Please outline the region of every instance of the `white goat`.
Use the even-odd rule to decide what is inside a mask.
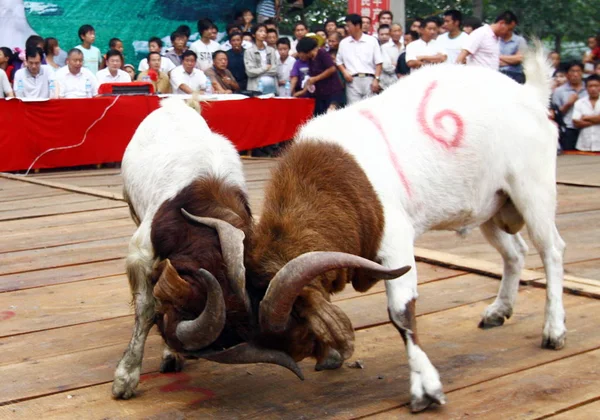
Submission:
[[[566,339],[565,316],[562,300],[563,258],[564,244],[555,226],[556,191],[555,176],[557,129],[548,118],[547,105],[550,93],[550,84],[543,52],[538,44],[537,50],[527,55],[524,65],[527,83],[521,86],[500,73],[484,68],[449,65],[439,65],[425,68],[400,81],[380,95],[311,121],[301,129],[296,140],[298,148],[305,144],[334,143],[354,157],[372,185],[382,205],[385,223],[382,240],[377,256],[385,267],[392,268],[409,265],[413,268],[402,278],[386,282],[390,318],[405,339],[411,375],[411,403],[413,411],[423,410],[433,402],[443,404],[445,399],[438,373],[419,343],[414,328],[416,324],[414,306],[417,296],[417,274],[413,250],[414,240],[428,230],[466,230],[479,226],[487,239],[504,258],[504,270],[498,297],[485,311],[480,325],[484,327],[501,325],[512,314],[527,247],[518,232],[525,223],[544,264],[547,280],[547,302],[541,347],[555,349],[563,347]]]

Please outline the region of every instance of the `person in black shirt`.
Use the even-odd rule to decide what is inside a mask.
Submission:
[[[411,69],[407,64],[406,59],[406,46],[412,42],[418,40],[419,36],[417,32],[412,30],[405,33],[404,38],[404,45],[405,51],[401,53],[398,59],[396,67],[396,74],[399,79],[409,74]]]
[[[242,47],[242,34],[239,32],[232,32],[229,38],[230,43],[232,48],[226,52],[228,59],[228,69],[233,75],[238,84],[241,91],[246,90],[248,77],[245,70],[244,59],[244,51]]]

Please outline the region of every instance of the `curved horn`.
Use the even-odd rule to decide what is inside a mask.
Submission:
[[[228,364],[242,364],[265,363],[279,365],[293,372],[299,379],[304,380],[303,373],[291,356],[284,352],[271,349],[263,348],[251,343],[243,343],[225,350],[214,353],[207,353],[203,352],[195,353],[194,352],[186,353],[186,356],[190,356],[205,359],[219,363]]]
[[[201,349],[213,343],[221,333],[224,327],[226,318],[226,310],[223,295],[220,284],[212,274],[204,269],[200,269],[199,273],[206,282],[207,299],[205,308],[201,314],[194,320],[179,322],[176,328],[176,336],[183,343],[185,350]]]
[[[227,277],[232,285],[234,292],[242,301],[245,305],[246,309],[250,312],[250,302],[246,291],[245,284],[244,247],[243,243],[245,236],[244,232],[223,220],[214,218],[194,216],[182,208],[181,211],[186,219],[208,226],[216,230],[218,234],[222,252],[226,267]]]
[[[393,279],[401,276],[410,270],[410,266],[406,266],[396,269],[391,269],[361,257],[355,255],[339,252],[311,252],[300,255],[283,266],[271,281],[264,297],[260,304],[259,319],[262,331],[278,333],[285,330],[295,300],[300,293],[303,287],[317,276],[333,269],[352,268],[358,268],[381,279]]]

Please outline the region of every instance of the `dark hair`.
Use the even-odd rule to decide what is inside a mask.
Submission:
[[[303,26],[307,31],[308,29],[308,27],[306,23],[302,22],[298,22],[294,25],[293,30],[295,32],[298,26]]]
[[[558,73],[566,74],[566,70],[563,68],[560,67],[556,69],[553,73],[552,77],[556,77]]]
[[[157,44],[159,48],[162,48],[163,46],[163,42],[161,38],[154,36],[156,37],[151,37],[148,42],[148,44],[153,43],[153,42]]]
[[[177,31],[176,31],[172,33],[171,32],[170,39],[172,43],[178,38],[188,38],[185,33]]]
[[[118,56],[121,60],[122,64],[124,64],[124,59],[123,54],[119,51],[114,49],[110,49],[106,54],[106,61],[107,63],[109,59],[114,56]]]
[[[389,29],[391,28],[390,25],[386,24],[383,24],[378,27],[378,32],[382,29]]]
[[[239,28],[237,23],[236,22],[232,22],[226,25],[226,33],[229,34],[233,29],[237,30],[241,32]]]
[[[337,26],[338,24],[336,19],[331,18],[327,18],[329,19],[326,19],[323,26],[326,27],[328,23],[334,23],[337,28]]]
[[[67,57],[69,57],[74,54],[78,54],[83,56],[83,52],[79,49],[77,48],[73,48],[69,50],[67,54]]]
[[[476,29],[477,29],[482,26],[482,21],[478,18],[473,16],[469,16],[463,19],[463,27],[467,26],[468,27],[472,27],[474,31]]]
[[[361,22],[362,24],[362,19],[364,18],[368,19],[369,22],[372,22],[372,20],[370,16],[368,16],[364,15],[366,16],[361,16]]]
[[[227,53],[225,51],[221,50],[218,50],[212,53],[212,56],[213,62],[219,54],[223,54],[227,56]]]
[[[238,17],[243,17],[243,15],[249,12],[250,13],[254,16],[254,14],[250,9],[246,8],[244,9],[243,9],[235,15]]]
[[[29,46],[31,47],[26,48],[25,53],[26,59],[29,58],[34,58],[39,55],[40,56],[40,60],[43,56],[43,50],[38,47],[33,47]]]
[[[332,33],[328,34],[328,39],[329,37],[330,36],[336,36],[338,40],[338,42],[342,40],[342,36],[341,35],[339,32],[335,31],[336,32],[330,32]]]
[[[150,61],[150,57],[155,54],[162,58],[162,55],[161,57],[160,53],[153,51],[155,52],[149,52],[146,58],[147,58],[148,63],[148,65]]]
[[[423,25],[424,19],[421,17],[417,17],[412,20],[411,25],[409,25],[409,27],[412,26],[413,23],[418,22],[419,22],[420,26],[425,26]]]
[[[277,30],[272,28],[268,28],[267,30],[267,34],[272,33],[278,34],[278,31]],[[263,23],[265,26],[266,28],[266,24]]]
[[[241,31],[237,30],[239,31],[235,31],[231,33],[228,37],[229,41],[230,40],[234,37],[237,36],[241,37],[243,36]]]
[[[51,55],[53,55],[53,51],[56,46],[58,46],[58,42],[57,38],[49,37],[44,39],[44,52],[46,56]]]
[[[278,39],[276,44],[277,46],[282,45],[286,45],[291,48],[291,44],[289,39],[286,37],[282,37]]]
[[[189,26],[187,25],[180,25],[174,32],[180,33],[184,35],[187,38],[189,38],[191,34],[191,30]]]
[[[118,38],[111,38],[108,43],[109,49],[115,49],[115,47],[118,42],[123,42]]]
[[[587,77],[585,81],[586,85],[586,86],[592,81],[600,82],[600,76],[596,75],[597,74],[592,74]]]
[[[197,55],[194,51],[187,49],[182,55],[182,62],[186,57],[193,56],[197,61]]]
[[[449,16],[454,21],[458,21],[460,26],[461,23],[462,25],[462,13],[459,11],[455,9],[454,9],[444,12],[443,16]]]
[[[251,32],[245,31],[247,32],[243,32],[242,35],[242,37],[247,36],[253,37],[253,33]]]
[[[95,32],[94,28],[90,25],[89,24],[85,24],[80,27],[78,31],[78,35],[81,40],[83,40],[83,37],[88,33],[93,31]]]
[[[252,33],[250,34],[254,37],[257,31],[261,28],[264,28],[266,32],[267,30],[266,25],[262,23],[255,25],[252,29]]]
[[[413,41],[418,40],[420,38],[418,32],[411,30],[410,30],[405,33],[405,37],[406,35],[410,35]]]
[[[8,47],[0,47],[0,49],[3,53],[8,59],[10,61],[14,54],[13,54],[12,50]]]
[[[360,15],[356,14],[350,14],[346,16],[345,21],[346,23],[350,23],[354,25],[360,25],[362,24],[362,20]]]
[[[513,23],[518,24],[518,19],[516,15],[511,11],[508,10],[503,12],[496,17],[495,22],[496,23],[503,21],[507,24],[509,24]]]
[[[203,32],[204,32],[211,29],[214,25],[212,21],[209,19],[206,18],[198,20],[197,24],[197,28],[200,36],[202,36]]]
[[[36,47],[40,44],[44,45],[44,39],[40,36],[36,35],[32,35],[28,37],[26,41],[25,46],[26,49],[30,47]]]
[[[439,20],[435,17],[427,17],[422,23],[422,28],[424,28],[430,23],[434,23],[437,25],[435,26],[440,26],[439,24]]]
[[[378,21],[380,21],[381,17],[384,15],[390,15],[390,16],[393,21],[393,13],[389,10],[382,10],[378,15]]]
[[[317,41],[314,39],[309,37],[305,37],[301,39],[297,43],[296,47],[296,51],[300,53],[307,53],[311,51],[318,46]]]
[[[580,68],[582,71],[584,68],[584,67],[582,63],[577,61],[573,61],[568,63],[567,64],[565,67],[565,71],[570,71],[571,69],[572,68],[576,66]]]
[[[265,19],[262,23],[266,25],[276,25],[274,26],[278,27],[278,25],[275,19],[271,18]]]

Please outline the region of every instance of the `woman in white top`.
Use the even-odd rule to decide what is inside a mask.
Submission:
[[[123,65],[123,55],[117,50],[109,50],[106,55],[107,67],[97,72],[96,77],[100,85],[104,83],[125,82],[131,82],[131,78],[128,73],[120,69]]]
[[[266,44],[267,29],[264,24],[260,24],[255,27],[253,32],[255,44],[244,52],[244,61],[246,73],[248,77],[247,88],[249,90],[260,91],[264,94],[277,93],[277,70],[280,64],[279,56],[275,49]]]

